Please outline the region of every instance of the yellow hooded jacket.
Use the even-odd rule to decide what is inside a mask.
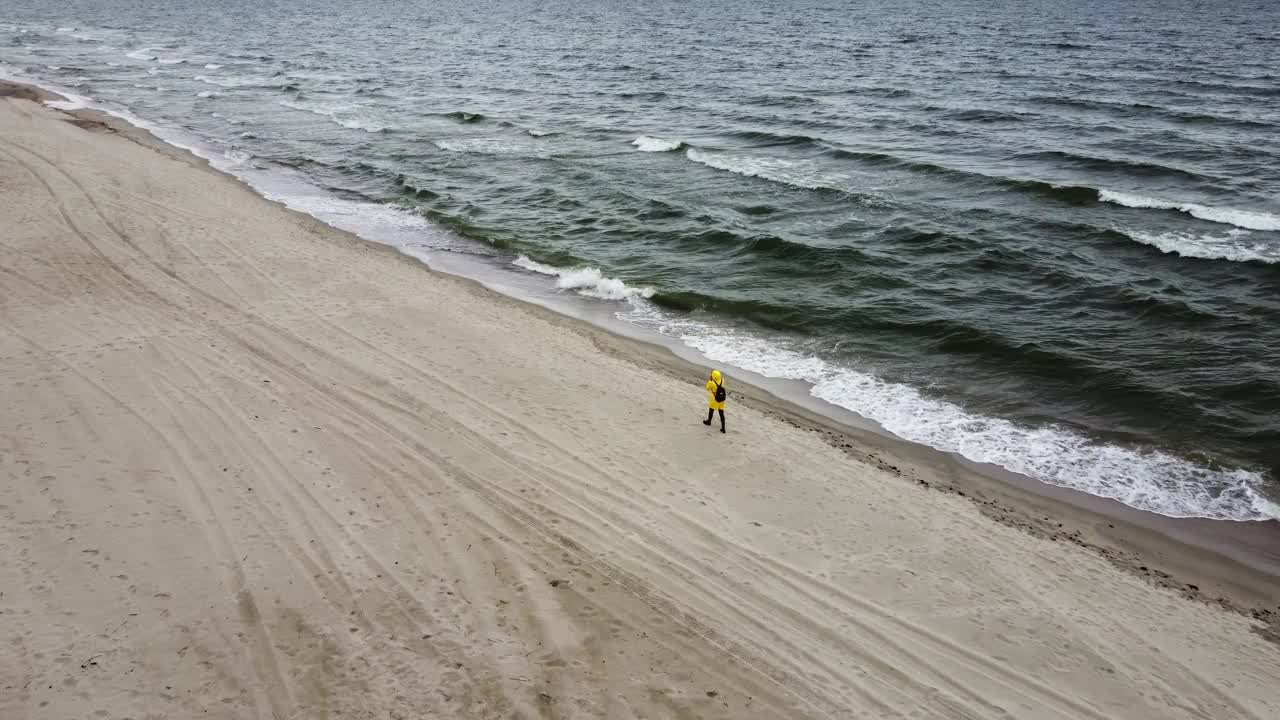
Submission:
[[[711,373],[711,379],[706,383],[706,388],[709,393],[709,408],[715,410],[725,410],[725,402],[717,402],[715,396],[717,388],[717,384],[723,384],[723,379],[720,371],[716,370]]]

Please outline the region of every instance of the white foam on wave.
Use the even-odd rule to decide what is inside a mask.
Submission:
[[[1248,241],[1252,234],[1249,230],[1233,229],[1219,236],[1183,232],[1155,233],[1131,232],[1125,233],[1138,242],[1154,247],[1164,252],[1190,258],[1227,260],[1238,262],[1259,262],[1271,264],[1280,263],[1280,242]]]
[[[330,116],[337,124],[350,129],[358,130],[373,134],[385,132],[388,128],[383,125],[369,121],[359,117],[345,116],[334,114]]]
[[[530,136],[537,137],[543,137],[555,134],[551,131],[547,131],[535,129],[529,129],[526,131]]]
[[[198,93],[197,92],[196,97],[206,99],[217,98],[218,96],[215,92],[211,91],[202,91]]]
[[[184,58],[159,58],[157,59],[160,64],[169,65],[185,64],[188,61]]]
[[[209,70],[215,70],[220,69],[224,66],[222,65],[211,63],[203,65],[204,69]]]
[[[813,173],[803,162],[781,158],[737,156],[718,152],[706,152],[691,148],[686,151],[686,157],[690,160],[723,171],[809,190],[837,189],[840,178],[823,176]]]
[[[140,48],[127,53],[126,52],[126,57],[139,60],[150,61],[156,61],[158,56],[150,52],[150,48]]]
[[[1260,512],[1265,518],[1280,519],[1280,503],[1275,502],[1264,497],[1256,490],[1251,487],[1246,487],[1246,493],[1250,498],[1252,506]]]
[[[290,100],[281,100],[278,104],[285,107],[326,117],[335,123],[345,128],[359,130],[372,134],[384,132],[389,129],[386,125],[377,122],[366,117],[363,111],[359,106],[349,105],[340,105],[326,106],[305,104]]]
[[[678,150],[683,146],[683,142],[678,140],[669,140],[645,135],[641,135],[630,143],[635,146],[639,152],[668,152]]]
[[[508,155],[537,154],[539,150],[529,145],[502,138],[466,138],[449,140],[432,140],[433,145],[448,152],[469,153],[491,155]]]
[[[68,33],[72,32],[76,29],[72,27],[58,27],[55,32],[62,33]]]
[[[518,267],[537,273],[555,277],[557,289],[571,290],[580,295],[604,300],[627,300],[652,297],[655,291],[649,287],[631,287],[620,279],[605,277],[599,269],[588,267],[568,269],[555,267],[534,261],[521,254],[512,264]]]
[[[62,96],[64,100],[46,100],[43,104],[49,107],[60,110],[102,109],[89,98],[68,90],[65,81],[58,84],[49,83],[33,77],[28,76],[25,72],[0,64],[0,80],[28,84]]]
[[[1174,210],[1186,213],[1203,220],[1236,226],[1244,229],[1264,231],[1280,231],[1280,216],[1265,212],[1213,207],[1195,203],[1173,201],[1107,190],[1099,190],[1099,197],[1102,201],[1132,208],[1140,208]]]
[[[241,76],[211,77],[203,74],[194,76],[194,80],[206,84],[224,88],[267,87],[276,87],[269,77]]]
[[[247,164],[255,157],[250,153],[241,150],[233,149],[226,149],[223,154],[226,159],[234,166],[241,166]]]
[[[59,110],[66,111],[85,109],[87,105],[73,100],[62,101],[54,100],[47,100],[43,103],[48,107]]]
[[[811,395],[875,421],[897,436],[984,463],[990,463],[1046,483],[1117,500],[1126,505],[1172,517],[1198,517],[1242,521],[1280,518],[1280,510],[1259,495],[1264,477],[1252,471],[1212,469],[1154,449],[1135,449],[1097,443],[1070,429],[1059,427],[1025,427],[1007,420],[970,412],[955,404],[925,395],[912,386],[884,381],[874,375],[817,358],[747,332],[731,328],[719,328],[692,317],[673,317],[646,303],[618,317],[679,340],[710,359],[769,377],[800,380],[811,384]]]

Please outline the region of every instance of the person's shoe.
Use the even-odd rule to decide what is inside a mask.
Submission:
[[[711,425],[711,421],[710,420],[707,420],[703,421],[703,423],[704,425],[709,426]]]
[[[723,426],[720,430],[721,433],[726,433],[726,431],[724,427]]]

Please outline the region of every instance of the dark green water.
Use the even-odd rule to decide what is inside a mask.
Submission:
[[[150,123],[291,204],[408,249],[481,254],[615,309],[623,319],[676,338],[722,364],[813,383],[813,394],[871,418],[900,436],[1163,514],[1251,520],[1280,514],[1270,501],[1280,458],[1280,13],[1269,2],[1118,2],[868,2],[489,2],[142,3],[113,0],[49,4],[12,0],[0,22],[0,62],[10,73],[60,87]]]

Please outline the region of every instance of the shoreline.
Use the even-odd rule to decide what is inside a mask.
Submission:
[[[734,394],[738,400],[803,430],[818,433],[825,442],[859,461],[867,462],[910,482],[969,500],[988,518],[1040,538],[1087,548],[1118,568],[1161,588],[1171,589],[1189,599],[1265,622],[1280,643],[1280,520],[1240,522],[1194,518],[1173,518],[1127,506],[1118,501],[1044,483],[1029,477],[891,435],[867,419],[803,392],[786,393],[788,388],[808,387],[803,381],[768,378],[746,371],[735,371]],[[214,166],[210,161],[104,110],[55,108],[85,130],[114,132],[153,151],[219,176],[298,219],[342,235],[359,244],[385,252],[424,271],[484,290],[503,300],[540,311],[556,324],[590,336],[598,347],[620,359],[644,364],[682,382],[704,373],[697,352],[620,321],[608,322],[612,310],[595,318],[573,313],[567,303],[558,307],[504,291],[460,271],[443,270],[392,245],[366,238],[262,195],[244,180]],[[39,86],[0,80],[0,98],[10,96],[41,103],[66,99]]]
[[[1276,712],[1276,577],[1132,524],[1029,492],[951,456],[829,419],[738,377],[726,437],[699,425],[704,367],[670,351],[496,292],[288,208],[129,125],[91,112],[71,115],[7,97],[0,100],[0,179],[13,201],[0,207],[6,262],[0,269],[0,437],[0,616],[15,650],[0,659],[0,714],[250,717],[700,717],[705,719],[958,716],[987,719],[1260,720]]]
[[[864,427],[998,466],[995,475],[1025,474],[1046,484],[1077,489],[1159,514],[1245,521],[1280,519],[1280,507],[1267,498],[1275,490],[1266,465],[1237,459],[1219,466],[1214,459],[1223,456],[1199,442],[1185,443],[1156,432],[1111,433],[1103,426],[1091,431],[1074,423],[1052,421],[1056,411],[1046,406],[1021,423],[1022,410],[984,412],[983,407],[1005,391],[981,386],[960,393],[974,402],[957,402],[950,391],[932,392],[929,371],[908,379],[887,366],[884,373],[861,368],[858,359],[833,360],[826,351],[809,352],[803,338],[718,314],[686,313],[664,307],[660,291],[652,302],[636,298],[662,288],[645,288],[643,278],[626,275],[626,264],[602,270],[591,266],[554,267],[516,257],[514,248],[499,249],[454,233],[447,223],[442,225],[392,196],[376,201],[364,195],[350,196],[305,172],[294,171],[288,163],[260,162],[246,147],[212,127],[198,133],[173,118],[155,123],[112,101],[81,96],[46,79],[29,79],[78,103],[111,113],[207,160],[214,167],[248,184],[259,194],[368,240],[388,244],[436,269],[478,280],[498,292],[548,307],[624,335],[667,346],[686,360],[704,355],[793,402],[858,427]],[[1013,404],[1024,410],[1037,402],[1025,394]],[[22,70],[5,69],[11,79],[21,79]],[[846,408],[860,415],[853,423]],[[749,368],[765,375],[753,375],[740,369]]]

